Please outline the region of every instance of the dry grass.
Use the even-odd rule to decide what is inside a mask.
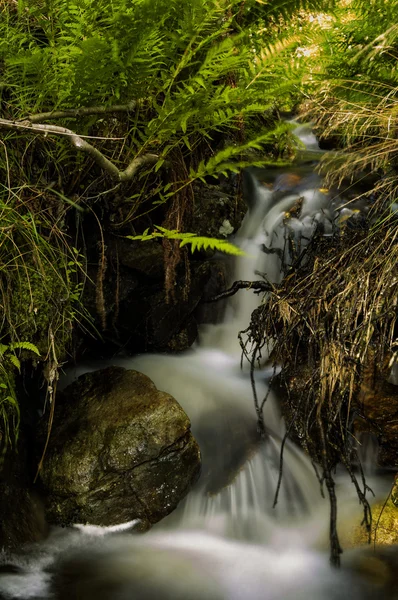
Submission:
[[[376,364],[384,366],[386,355],[391,363],[398,354],[398,341],[394,335],[397,316],[398,288],[398,224],[391,219],[367,234],[360,234],[352,246],[352,241],[341,239],[337,249],[325,239],[321,240],[307,263],[302,269],[286,279],[282,285],[269,294],[254,316],[256,323],[252,330],[251,341],[263,346],[268,338],[272,339],[274,360],[286,368],[294,366],[305,358],[312,371],[311,395],[314,403],[327,411],[327,430],[340,416],[342,404],[346,405],[348,413],[371,349]],[[344,422],[343,431],[348,428]]]
[[[282,378],[289,392],[288,411],[291,417],[290,433],[300,438],[314,462],[321,466],[320,482],[326,486],[331,502],[331,527],[332,561],[338,564],[338,556],[341,551],[336,530],[337,504],[334,490],[333,471],[337,462],[342,463],[348,470],[364,507],[365,521],[370,532],[371,518],[366,493],[368,489],[363,476],[358,480],[351,466],[355,445],[350,429],[362,377],[371,359],[376,370],[398,358],[397,324],[398,284],[398,222],[391,218],[368,232],[358,232],[349,237],[346,233],[333,240],[321,236],[310,251],[306,264],[285,279],[282,284],[269,293],[260,307],[253,313],[245,349],[258,357],[264,347],[269,346],[273,360],[282,366]]]
[[[346,178],[359,180],[366,172],[378,173],[381,177],[372,192],[381,200],[375,208],[380,211],[380,205],[390,202],[398,196],[396,172],[398,165],[398,108],[397,89],[395,85],[379,82],[356,80],[343,80],[339,82],[326,83],[323,88],[304,108],[304,118],[312,119],[321,139],[338,139],[344,147],[344,151],[325,154],[320,166],[328,179],[327,184],[340,184]],[[394,33],[398,33],[398,26],[393,26]]]

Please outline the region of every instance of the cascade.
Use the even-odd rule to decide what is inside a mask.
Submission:
[[[174,395],[189,416],[203,455],[203,477],[176,510],[144,536],[119,533],[118,529],[84,527],[53,531],[48,540],[32,552],[13,559],[18,565],[19,572],[0,576],[0,598],[67,599],[123,600],[128,598],[147,599],[305,600],[337,599],[345,590],[354,598],[365,598],[364,591],[355,579],[344,573],[333,573],[328,564],[327,549],[328,502],[320,496],[319,484],[309,460],[291,441],[285,444],[281,485],[276,507],[274,503],[280,472],[280,451],[285,429],[276,398],[267,385],[273,370],[260,367],[255,374],[256,392],[260,400],[267,398],[264,407],[266,439],[261,441],[257,430],[252,387],[248,370],[240,368],[241,349],[236,334],[247,327],[251,313],[258,306],[259,296],[250,291],[242,289],[227,305],[223,323],[201,327],[198,346],[180,356],[150,355],[114,359],[111,363],[143,372],[150,377],[158,388]],[[287,235],[302,249],[321,222],[326,236],[331,232],[336,210],[310,164],[286,172],[255,170],[246,173],[253,195],[248,212],[234,240],[247,254],[234,259],[233,280],[258,280],[263,275],[274,284],[280,281],[282,260],[290,262]],[[319,149],[308,127],[301,126],[297,132],[308,150]],[[241,460],[237,462],[224,449],[238,447]],[[300,216],[285,216],[299,201],[301,205]],[[97,364],[81,368],[78,374],[105,366]],[[345,505],[356,502],[352,492]],[[315,549],[320,539],[324,552]]]

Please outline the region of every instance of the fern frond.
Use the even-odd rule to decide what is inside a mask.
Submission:
[[[39,356],[40,356],[40,352],[35,344],[25,341],[21,341],[23,342],[14,342],[9,345],[9,349],[11,350],[22,349],[30,351],[34,353]]]
[[[7,355],[8,360],[18,369],[19,372],[21,365],[19,358],[14,354],[11,353]]]
[[[169,230],[160,226],[156,226],[156,231],[150,234],[144,231],[144,234],[135,236],[126,236],[127,239],[144,241],[157,238],[162,238],[180,240],[180,248],[190,244],[192,253],[196,250],[206,250],[208,249],[222,252],[228,254],[239,256],[245,255],[245,252],[238,247],[224,239],[212,238],[208,237],[198,236],[194,233],[182,233],[175,230]]]
[[[190,245],[192,253],[196,250],[208,249],[222,252],[228,254],[239,256],[245,255],[245,252],[233,244],[225,240],[214,238],[194,236],[193,234],[190,234],[191,237],[185,238],[181,240],[180,247]]]

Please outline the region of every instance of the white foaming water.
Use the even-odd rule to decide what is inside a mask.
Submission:
[[[0,594],[9,599],[100,600],[219,600],[338,600],[347,589],[351,598],[363,597],[345,575],[331,572],[326,554],[310,548],[320,546],[326,549],[329,505],[320,495],[318,482],[308,459],[291,442],[286,442],[283,457],[283,475],[276,509],[274,503],[279,477],[281,442],[285,434],[285,427],[274,395],[269,391],[267,381],[273,372],[259,369],[255,375],[257,397],[260,403],[267,397],[263,411],[268,439],[260,441],[256,428],[252,386],[247,372],[239,370],[240,349],[236,334],[249,324],[251,311],[258,306],[259,296],[243,289],[230,301],[223,324],[202,328],[199,347],[180,356],[150,355],[115,359],[110,363],[143,372],[150,377],[158,388],[172,394],[187,412],[203,454],[203,477],[175,512],[144,536],[114,533],[135,524],[122,524],[112,529],[79,526],[79,530],[54,531],[46,542],[29,553],[11,559],[22,571],[0,576]],[[293,235],[296,242],[308,243],[319,220],[327,221],[327,196],[303,180],[297,193],[291,189],[280,195],[254,181],[256,199],[235,240],[248,254],[236,260],[233,279],[258,280],[263,273],[271,283],[280,281],[282,259],[290,260],[285,235]],[[302,197],[303,213],[286,221],[285,214]],[[304,129],[301,136],[311,148],[314,139]],[[98,363],[80,370],[84,372],[106,366]],[[358,501],[344,500],[345,509]]]
[[[311,123],[299,123],[295,120],[291,120],[290,123],[295,126],[294,130],[294,134],[300,139],[304,146],[307,151],[314,151],[319,152],[319,145],[316,137],[313,132]]]

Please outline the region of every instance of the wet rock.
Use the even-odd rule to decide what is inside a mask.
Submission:
[[[387,381],[387,374],[382,373],[374,377],[365,377],[359,395],[360,417],[357,418],[354,425],[356,435],[364,433],[376,435],[379,446],[377,461],[380,466],[386,466],[393,467],[398,469],[398,387]]]
[[[237,177],[222,180],[218,185],[195,183],[194,188],[195,202],[192,223],[190,230],[202,236],[222,238],[233,231],[238,229],[246,212],[247,208],[239,189],[240,184]]]
[[[197,479],[200,471],[200,455],[198,446],[191,433],[189,420],[179,404],[168,394],[158,391],[150,379],[143,374],[118,367],[110,367],[99,371],[85,374],[65,390],[57,405],[49,446],[41,473],[42,482],[47,495],[47,512],[50,522],[59,524],[88,523],[99,525],[112,525],[136,519],[152,524],[171,512]]]
[[[0,482],[0,549],[17,550],[23,545],[41,541],[47,536],[48,529],[44,515],[44,511],[42,503],[38,495],[29,488],[17,483],[7,482]]]
[[[143,285],[135,292],[134,297],[125,301],[120,304],[117,324],[120,340],[126,340],[125,347],[130,353],[144,350],[184,350],[190,347],[197,336],[197,326],[194,313],[203,296],[206,284],[211,275],[209,262],[192,264],[189,288],[180,272],[174,290],[174,298],[167,299],[163,280],[150,285]]]
[[[206,302],[228,288],[228,282],[232,276],[231,261],[228,260],[228,256],[214,261],[209,261],[208,265],[209,273],[209,277],[203,289],[203,301],[198,306],[195,312],[195,316],[198,322],[202,324],[216,323],[220,323],[223,319],[227,303],[226,300],[219,300],[215,302]]]
[[[111,247],[111,255],[114,261],[118,260],[121,265],[128,268],[136,271],[150,278],[158,278],[162,279],[164,275],[163,258],[163,249],[161,241],[157,240],[147,240],[143,241],[137,240],[131,240],[124,238],[120,238]]]
[[[28,457],[28,445],[24,429],[21,427],[17,447],[8,447],[6,454],[2,456],[0,479],[0,549],[13,551],[19,549],[23,544],[38,542],[46,538],[48,533],[48,529],[44,514],[44,509],[39,495],[32,485],[33,475]]]
[[[103,314],[106,326],[103,330],[103,319],[98,313],[96,282],[97,272],[95,268],[90,271],[90,281],[86,284],[85,299],[85,307],[95,320],[96,326],[106,341],[106,346],[99,349],[100,344],[95,341],[93,355],[112,355],[122,349],[130,354],[146,351],[180,351],[188,349],[197,338],[197,308],[207,292],[206,286],[213,273],[212,261],[193,261],[190,266],[190,272],[188,282],[183,267],[177,269],[177,279],[174,289],[174,297],[167,298],[164,285],[163,259],[154,252],[158,265],[151,272],[150,261],[142,267],[148,272],[142,272],[132,267],[134,263],[133,258],[126,253],[126,261],[130,266],[120,263],[118,269],[119,277],[109,266],[103,283]],[[88,337],[84,347],[90,347],[93,343]],[[218,310],[215,303],[209,310]],[[136,242],[143,246],[147,243]]]

